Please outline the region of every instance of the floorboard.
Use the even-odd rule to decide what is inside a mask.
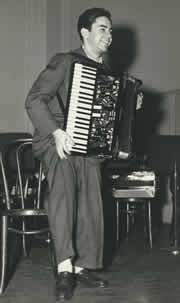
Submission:
[[[98,274],[109,280],[110,285],[108,289],[86,289],[79,286],[76,288],[74,297],[67,302],[79,303],[169,303],[180,303],[180,254],[175,256],[166,249],[162,250],[158,245],[154,245],[152,251],[149,247],[142,234],[136,232],[131,235],[128,241],[122,240],[112,259],[111,265],[107,266],[105,271]],[[34,244],[29,258],[22,258],[18,264],[14,274],[5,292],[0,298],[0,303],[51,303],[55,302],[54,291],[54,279],[53,272],[51,267],[48,248],[42,240],[35,240]]]

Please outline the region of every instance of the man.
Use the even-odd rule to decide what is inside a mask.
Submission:
[[[76,156],[71,155],[71,149],[74,144],[73,140],[68,133],[64,130],[65,114],[67,106],[68,93],[71,75],[71,69],[72,63],[80,57],[91,60],[106,70],[108,65],[105,59],[105,55],[112,41],[112,23],[110,13],[104,9],[98,8],[87,9],[79,18],[78,23],[78,30],[82,44],[80,49],[68,53],[58,54],[52,58],[50,62],[47,66],[41,73],[33,85],[26,99],[26,109],[33,124],[35,129],[33,142],[33,149],[34,153],[42,162],[44,170],[48,183],[47,209],[50,226],[55,247],[56,255],[58,266],[58,277],[56,283],[56,293],[57,299],[62,300],[71,299],[75,285],[79,283],[89,287],[98,287],[102,288],[107,287],[108,283],[95,276],[90,270],[102,268],[103,246],[103,213],[101,191],[101,183],[100,164],[98,159],[91,157]]]

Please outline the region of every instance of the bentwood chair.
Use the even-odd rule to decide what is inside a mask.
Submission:
[[[29,256],[31,245],[31,241],[33,236],[44,233],[47,235],[46,240],[50,244],[51,259],[55,269],[55,261],[54,250],[52,249],[52,245],[46,212],[43,205],[43,189],[46,185],[43,178],[42,165],[38,160],[34,159],[32,151],[32,138],[26,138],[24,139],[16,139],[7,146],[6,151],[0,154],[0,164],[2,180],[1,185],[0,218],[1,230],[0,249],[1,249],[0,254],[1,261],[0,266],[0,293],[3,293],[13,273],[18,258],[20,258],[22,251],[25,257]],[[13,182],[11,179],[13,174]]]

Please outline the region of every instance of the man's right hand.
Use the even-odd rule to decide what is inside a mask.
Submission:
[[[58,154],[61,159],[67,159],[67,154],[70,154],[71,149],[74,144],[74,142],[70,135],[66,132],[60,129],[56,129],[53,133],[54,139],[55,139],[56,149]]]

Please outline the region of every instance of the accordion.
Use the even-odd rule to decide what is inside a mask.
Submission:
[[[140,81],[133,78],[119,78],[105,72],[100,68],[96,66],[79,62],[74,62],[72,66],[72,78],[69,92],[66,123],[65,128],[66,132],[72,137],[75,143],[71,150],[71,154],[94,155],[101,157],[106,157],[110,158],[118,154],[119,149],[130,152],[131,141],[131,131],[133,127],[133,123],[136,105],[137,93],[137,87],[139,87]]]

